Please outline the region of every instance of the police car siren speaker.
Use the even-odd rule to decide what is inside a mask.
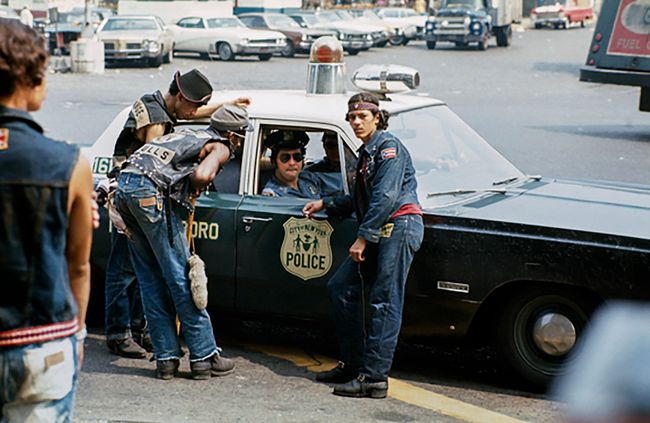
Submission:
[[[352,77],[353,84],[360,90],[374,93],[384,97],[388,93],[394,93],[407,91],[415,89],[419,86],[420,80],[418,71],[412,68],[393,64],[389,65],[365,65],[356,70]]]
[[[310,52],[310,61],[308,65],[308,69],[307,86],[306,90],[307,94],[342,94],[346,93],[345,84],[346,68],[343,59],[343,48],[341,44],[335,37],[329,36],[324,36],[317,39],[312,45]]]

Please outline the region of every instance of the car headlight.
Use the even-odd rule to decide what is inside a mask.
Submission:
[[[430,30],[432,30],[435,26],[435,22],[431,21],[428,21],[426,24],[426,28]]]
[[[346,38],[344,33],[339,33],[338,35],[338,39],[340,40],[344,40]]]
[[[470,27],[472,31],[476,32],[480,32],[481,28],[481,23],[477,21],[474,21],[471,25]]]
[[[144,40],[142,44],[143,48],[144,49],[149,51],[150,52],[154,53],[158,51],[159,49],[159,45],[157,41],[155,40]]]
[[[284,38],[280,38],[276,39],[276,44],[278,45],[282,45],[286,44],[286,42]]]
[[[240,42],[240,44],[244,45],[248,44],[249,40],[248,38],[242,38]]]
[[[366,37],[367,40],[371,40],[372,42],[372,38],[373,39],[371,34],[367,34]]]
[[[463,21],[465,26],[469,26],[471,22],[471,18],[468,16],[466,16]]]
[[[308,40],[308,36],[306,34],[302,34],[301,39],[301,41],[306,41]]]

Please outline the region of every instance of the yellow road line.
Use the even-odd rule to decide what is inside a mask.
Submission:
[[[388,396],[409,404],[434,411],[441,414],[471,423],[497,422],[504,423],[524,423],[523,421],[470,404],[441,395],[413,385],[398,379],[390,378]],[[245,344],[244,347],[262,352],[267,355],[289,361],[299,367],[305,368],[312,372],[317,372],[329,369],[336,365],[336,360],[328,357],[317,355],[311,355],[289,347],[270,345],[259,345]]]

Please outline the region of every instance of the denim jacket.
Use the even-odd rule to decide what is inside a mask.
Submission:
[[[377,130],[368,142],[359,148],[355,184],[354,189],[351,195],[323,198],[325,207],[329,215],[340,217],[347,217],[354,211],[360,224],[357,235],[373,243],[379,242],[381,227],[387,223],[393,214],[403,206],[409,204],[419,204],[417,196],[417,182],[415,176],[415,172],[409,152],[399,140],[389,132]]]
[[[0,276],[0,332],[64,322],[75,319],[77,308],[70,286],[65,249],[69,218],[67,208],[69,183],[79,156],[78,146],[53,140],[43,135],[42,129],[27,112],[0,106]]]

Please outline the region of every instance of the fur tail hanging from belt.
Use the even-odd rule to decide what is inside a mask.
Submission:
[[[205,270],[205,262],[196,254],[192,232],[192,228],[194,220],[196,197],[192,197],[192,211],[188,218],[186,232],[187,240],[191,253],[192,253],[188,260],[190,287],[192,298],[195,305],[199,310],[205,309],[207,307],[208,299],[208,279]]]

